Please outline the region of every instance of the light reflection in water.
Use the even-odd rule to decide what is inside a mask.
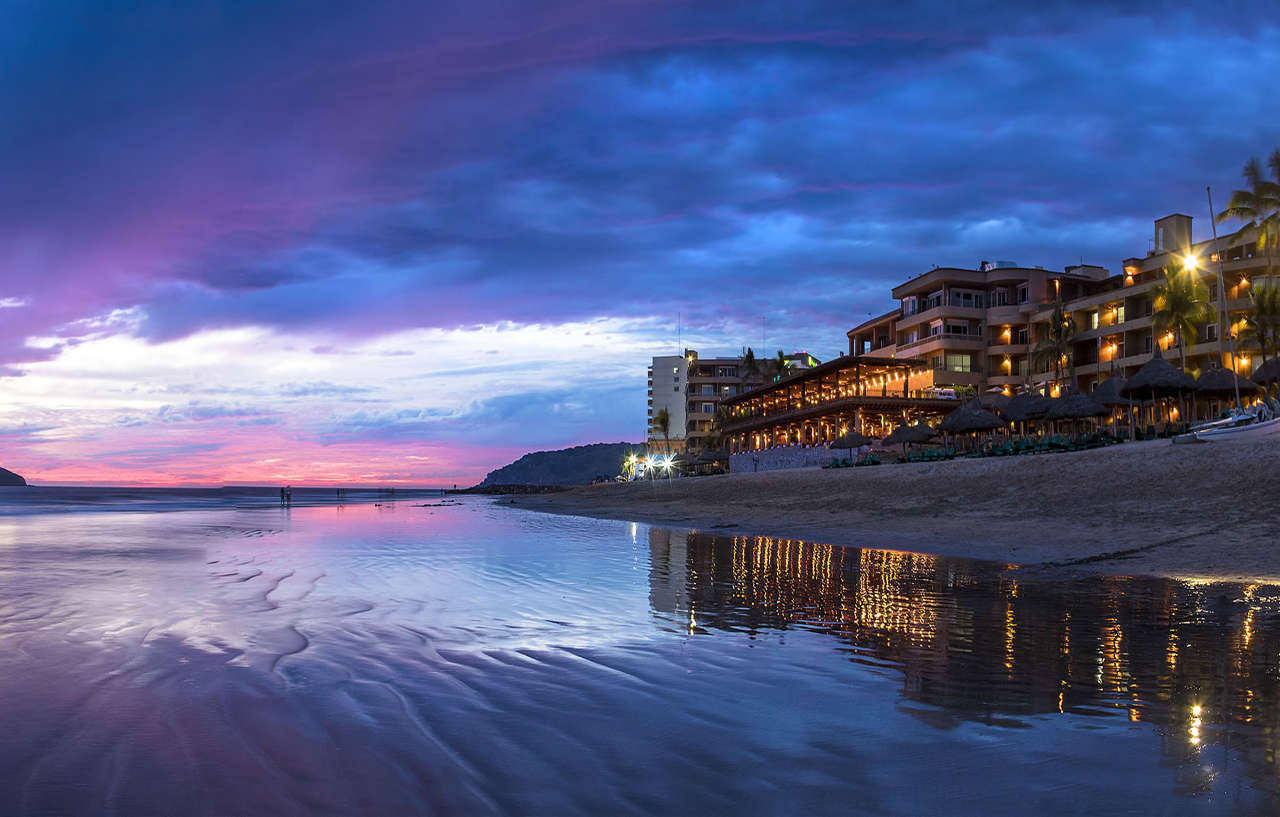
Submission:
[[[656,609],[669,612],[696,605],[704,628],[752,632],[797,629],[826,633],[849,647],[852,660],[895,666],[904,675],[903,698],[937,707],[949,717],[930,720],[952,729],[964,720],[1009,723],[1044,714],[1097,717],[1110,711],[1161,736],[1161,764],[1173,764],[1175,792],[1198,795],[1212,790],[1223,766],[1236,765],[1260,791],[1277,794],[1276,731],[1268,727],[1279,718],[1277,675],[1280,643],[1275,587],[1260,595],[1258,586],[1117,577],[1018,582],[1007,568],[896,551],[845,549],[807,542],[766,537],[681,535],[655,529],[650,536],[654,565],[650,598]],[[1205,765],[1209,746],[1217,746],[1212,769]],[[1265,709],[1267,727],[1258,727],[1258,709]]]
[[[460,506],[412,504],[52,515],[23,512],[0,520],[0,792],[6,813],[387,814],[847,814],[934,814],[1272,813],[1278,804],[1274,749],[1280,643],[1277,589],[1125,578],[1031,580],[1010,566],[773,538],[692,536],[630,523],[546,516],[468,499]]]

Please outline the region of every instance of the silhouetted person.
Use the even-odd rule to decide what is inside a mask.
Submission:
[[[284,506],[286,502],[286,491],[284,487],[280,487],[280,502],[281,506]]]

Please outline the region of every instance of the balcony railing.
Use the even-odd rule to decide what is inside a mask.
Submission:
[[[968,340],[983,343],[985,342],[983,335],[974,333],[959,333],[942,331],[919,339],[917,340],[901,344],[897,347],[902,350],[914,348],[933,341],[942,340]]]

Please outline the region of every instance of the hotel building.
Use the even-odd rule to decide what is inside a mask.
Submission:
[[[1071,266],[1059,271],[1004,262],[983,262],[973,269],[936,267],[892,289],[895,308],[850,329],[849,355],[725,400],[734,416],[727,430],[735,453],[787,445],[822,445],[850,428],[878,435],[909,419],[941,416],[953,409],[959,392],[1014,392],[1022,388],[1041,388],[1053,395],[1072,385],[1087,394],[1113,372],[1128,378],[1149,360],[1156,345],[1177,364],[1183,355],[1172,333],[1156,333],[1153,323],[1154,302],[1166,268],[1201,278],[1216,316],[1198,329],[1196,339],[1185,348],[1188,370],[1231,365],[1247,377],[1259,354],[1258,342],[1243,333],[1252,287],[1280,285],[1269,273],[1253,233],[1241,231],[1211,240],[1192,242],[1192,217],[1176,213],[1155,221],[1151,248],[1144,256],[1124,259],[1119,274],[1094,265]],[[1051,361],[1036,358],[1037,345],[1046,339],[1056,301],[1060,302],[1077,327],[1059,380]],[[1236,359],[1229,355],[1220,325],[1235,339]],[[1219,262],[1225,287],[1218,286]]]
[[[684,355],[653,357],[648,372],[648,422],[647,439],[650,445],[670,446],[672,450],[695,455],[703,450],[713,433],[712,424],[720,402],[764,383],[768,360],[758,360],[761,372],[748,375],[743,367],[743,357],[700,358],[696,350],[686,349]],[[820,363],[804,351],[784,356],[788,371],[803,371]],[[664,407],[668,411],[669,427],[667,438],[657,424],[657,416]]]

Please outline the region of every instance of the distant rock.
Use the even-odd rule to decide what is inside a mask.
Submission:
[[[642,450],[642,445],[627,443],[598,443],[551,451],[542,451],[526,454],[515,462],[490,472],[477,487],[482,489],[506,485],[537,486],[569,486],[590,484],[595,478],[602,476],[612,477],[620,473],[623,460],[630,452]]]
[[[26,486],[27,484],[24,478],[17,474],[0,467],[0,486]]]

